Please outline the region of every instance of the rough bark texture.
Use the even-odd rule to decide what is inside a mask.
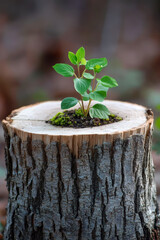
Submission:
[[[56,141],[46,145],[40,140],[32,140],[22,141],[17,135],[10,137],[5,127],[7,182],[9,196],[7,226],[6,226],[4,239],[11,240],[47,240],[51,239],[56,240],[100,240],[117,239],[121,240],[148,239],[160,239],[151,233],[156,230],[158,225],[158,212],[155,188],[153,177],[154,170],[151,155],[151,138],[150,134],[145,138],[139,134],[133,136],[125,140],[119,139],[115,140],[113,144],[105,142],[100,146],[96,145],[91,148],[88,147],[88,143],[84,142],[79,150],[79,158],[74,157],[66,144],[58,144]]]

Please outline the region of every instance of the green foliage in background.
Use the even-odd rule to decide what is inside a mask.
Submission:
[[[0,223],[0,233],[2,233],[4,229],[4,228],[1,222]]]
[[[155,143],[153,145],[153,150],[155,150],[159,155],[160,153],[160,114],[159,115],[155,120],[155,128],[154,135]],[[156,109],[157,109],[159,113],[160,113],[160,105],[157,105]]]
[[[160,115],[155,121],[155,126],[158,127],[156,128],[160,130]],[[157,105],[157,110],[159,110],[160,112],[160,105]]]
[[[74,77],[73,81],[75,90],[80,94],[80,100],[76,99],[78,98],[70,97],[64,98],[61,103],[61,109],[68,109],[78,104],[79,103],[82,110],[83,115],[86,116],[89,114],[91,118],[97,118],[104,119],[108,118],[109,111],[105,105],[98,103],[91,107],[92,99],[99,102],[103,102],[106,97],[108,89],[118,86],[118,84],[115,79],[109,76],[103,76],[101,79],[96,77],[98,73],[99,73],[107,66],[108,62],[106,58],[97,58],[86,60],[85,55],[85,49],[82,47],[75,53],[68,51],[68,57],[71,63],[75,66],[77,70],[76,70],[70,65],[62,63],[58,63],[53,66],[54,70],[58,73],[65,77]],[[84,106],[84,101],[89,101],[87,106],[85,110]]]

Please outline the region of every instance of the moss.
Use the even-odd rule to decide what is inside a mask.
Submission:
[[[123,118],[118,116],[115,118],[118,120],[123,120]]]
[[[116,122],[120,121],[124,118],[122,118],[113,114],[110,114],[107,119],[91,118],[89,115],[85,117],[81,109],[79,108],[80,109],[72,110],[68,111],[68,110],[62,112],[58,112],[53,118],[48,121],[45,121],[50,123],[53,125],[64,127],[76,127],[74,128],[81,127],[88,127],[99,126]]]
[[[50,120],[53,125],[62,126],[70,124],[72,124],[72,122],[68,120],[70,120],[70,117],[69,116],[65,116],[65,112],[60,112],[58,113],[51,119]]]
[[[65,113],[59,112],[51,119],[49,120],[52,122],[54,121],[58,118],[64,116],[64,114]]]
[[[82,109],[79,109],[75,110],[75,112],[76,116],[81,117],[79,116],[84,116],[83,111],[82,113]]]

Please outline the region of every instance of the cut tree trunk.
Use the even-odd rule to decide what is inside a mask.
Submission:
[[[5,150],[7,173],[7,183],[9,195],[7,225],[5,231],[5,239],[28,240],[50,240],[100,240],[117,239],[122,240],[147,239],[159,239],[158,234],[159,218],[154,180],[154,168],[151,153],[151,142],[153,122],[153,115],[151,111],[139,105],[122,102],[110,101],[103,102],[113,114],[123,117],[123,121],[98,127],[78,129],[53,126],[44,122],[60,111],[60,102],[46,102],[21,108],[12,112],[3,123],[6,146]]]

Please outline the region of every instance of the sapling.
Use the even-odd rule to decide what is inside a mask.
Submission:
[[[75,90],[80,94],[80,101],[76,98],[72,97],[67,97],[62,100],[61,105],[61,109],[65,110],[71,108],[79,103],[83,116],[87,117],[89,113],[91,118],[107,119],[110,113],[107,107],[103,104],[97,103],[91,106],[92,100],[98,101],[99,102],[103,102],[106,97],[108,89],[118,86],[117,81],[113,78],[109,76],[104,76],[101,78],[97,78],[97,74],[99,73],[107,66],[108,62],[106,58],[97,58],[86,60],[85,55],[85,49],[82,47],[77,50],[76,55],[72,52],[68,51],[68,57],[70,61],[77,69],[75,69],[70,65],[62,63],[58,63],[53,66],[54,70],[58,73],[65,77],[73,77],[73,81]],[[84,101],[88,101],[87,107],[84,106]]]

